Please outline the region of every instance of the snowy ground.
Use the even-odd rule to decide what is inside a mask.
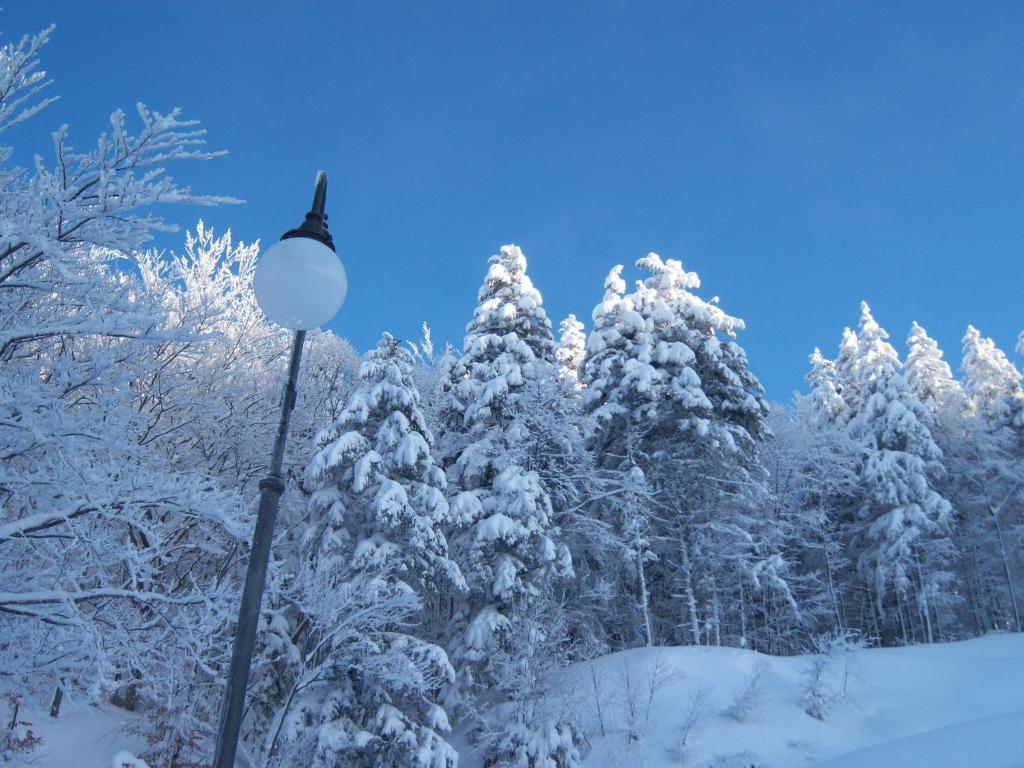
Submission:
[[[584,759],[586,768],[649,768],[673,766],[712,768],[1024,768],[1024,635],[999,635],[958,643],[897,649],[875,649],[836,656],[828,668],[828,694],[835,698],[824,723],[804,713],[805,679],[812,657],[779,658],[728,648],[685,648],[639,649],[615,654],[566,670],[557,683],[564,699],[558,703],[575,711],[592,744]],[[56,722],[41,714],[30,718],[43,743],[26,765],[41,768],[110,768],[113,756],[120,750],[142,750],[140,739],[121,733],[130,716],[111,708],[90,712],[72,708]],[[735,705],[760,670],[760,679],[742,708]],[[684,746],[679,743],[690,712],[698,715]],[[846,696],[839,698],[845,678]]]
[[[76,706],[72,703],[66,705],[59,719],[53,720],[47,714],[23,712],[19,719],[29,722],[32,732],[43,740],[41,744],[27,756],[14,762],[11,768],[105,768],[112,768],[115,754],[138,753],[146,750],[144,738],[126,732],[134,716],[115,707],[91,708]]]
[[[612,655],[572,669],[567,687],[593,746],[585,758],[587,768],[682,766],[725,768],[794,768],[801,765],[828,768],[1024,768],[1024,634],[993,636],[959,643],[855,652],[832,661],[828,674],[829,694],[838,697],[846,676],[846,696],[834,701],[824,723],[804,712],[805,678],[812,661],[810,657],[776,658],[736,649],[712,648],[639,649]],[[750,711],[738,719],[729,714],[759,667],[762,680],[750,699]],[[705,704],[697,706],[698,722],[681,750],[680,739],[695,696],[704,688]],[[629,741],[631,719],[636,739]]]

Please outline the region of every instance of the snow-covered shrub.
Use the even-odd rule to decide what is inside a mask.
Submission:
[[[718,754],[711,758],[706,764],[706,768],[768,768],[762,760],[757,754],[745,750],[741,752],[728,754]]]
[[[501,684],[484,690],[470,705],[468,716],[473,724],[471,738],[481,746],[486,764],[524,766],[575,766],[585,737],[582,729],[577,690],[556,672],[565,665],[571,646],[567,631],[571,626],[568,612],[558,603],[538,600],[530,603],[506,629],[503,642],[495,649],[488,670]]]
[[[710,686],[704,685],[694,690],[688,698],[683,711],[683,717],[678,728],[678,740],[677,757],[679,761],[685,764],[691,760],[693,753],[693,740],[696,735],[712,717],[714,713],[710,700],[712,690]]]
[[[853,663],[852,654],[867,647],[869,642],[859,633],[847,630],[816,636],[813,641],[816,654],[810,658],[805,671],[803,684],[804,694],[804,709],[807,714],[819,720],[825,720],[831,709],[847,695]]]
[[[651,715],[668,685],[680,679],[681,675],[658,649],[649,664],[645,665],[643,671],[638,671],[624,656],[611,677],[612,693],[608,700],[614,709],[614,714],[608,721],[620,724],[626,737],[627,745],[641,740],[649,724]]]
[[[733,700],[724,712],[726,716],[738,722],[745,722],[755,715],[763,703],[768,687],[768,682],[767,678],[769,670],[768,664],[762,659],[758,659],[753,665],[745,681],[736,691]]]
[[[511,768],[578,768],[582,765],[578,746],[581,737],[572,723],[548,720],[531,724],[513,723],[495,733],[486,746],[487,765],[504,766]]]
[[[30,760],[29,754],[41,744],[42,740],[33,733],[29,723],[18,718],[22,707],[21,697],[14,693],[8,693],[5,697],[10,708],[10,716],[0,721],[0,765],[14,764],[15,760],[23,761]]]

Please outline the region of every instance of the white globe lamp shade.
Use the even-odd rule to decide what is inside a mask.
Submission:
[[[259,306],[271,321],[292,330],[309,330],[319,327],[332,319],[342,306],[347,292],[347,276],[340,259],[327,245],[309,237],[289,237],[274,244],[262,254],[255,268],[254,289]]]

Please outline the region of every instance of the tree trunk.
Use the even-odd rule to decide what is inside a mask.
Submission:
[[[743,584],[743,580],[741,579],[739,584],[740,588],[740,609],[741,631],[741,647],[747,647],[747,617],[746,594]]]
[[[917,572],[920,608],[925,628],[925,638],[927,643],[930,644],[934,642],[934,638],[927,594],[927,589],[917,553],[915,551],[914,556],[915,567]]]
[[[898,588],[895,591],[897,606],[897,613],[900,625],[904,647],[910,644],[906,625],[906,620],[904,614],[902,597]]]
[[[58,718],[63,696],[63,689],[58,685],[55,689],[51,704],[50,713],[49,712],[51,718]]]
[[[650,616],[649,603],[649,597],[645,573],[643,553],[638,547],[637,554],[637,567],[640,590],[640,608],[643,620],[645,636],[645,642],[647,647],[653,647],[653,635]]]
[[[1006,579],[1015,625],[1014,630],[1021,631],[1021,622],[1020,613],[1016,597],[1005,543],[1000,523],[996,512],[990,507],[989,511],[995,527],[1000,547],[1000,551],[1005,579]]]
[[[835,586],[833,569],[831,559],[829,553],[829,541],[823,527],[821,533],[828,589],[836,620],[837,629],[842,632],[845,628],[840,609],[837,591]]]
[[[715,646],[721,646],[721,616],[719,595],[716,581],[712,578],[712,609],[713,613],[714,643]]]
[[[978,599],[977,576],[972,553],[965,548],[964,540],[958,529],[955,529],[954,543],[957,549],[959,562],[970,603],[970,608],[976,635],[980,636],[985,632],[982,621],[981,610]]]
[[[685,537],[681,537],[681,567],[684,583],[684,590],[687,606],[691,637],[694,645],[700,645],[700,630],[698,618],[696,597],[693,589],[692,574],[688,551],[688,546]]]

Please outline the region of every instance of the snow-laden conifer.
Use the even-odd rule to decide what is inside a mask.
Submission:
[[[857,369],[859,359],[858,348],[858,336],[851,328],[845,327],[843,332],[838,354],[833,364],[834,376],[837,392],[843,400],[845,407],[844,415],[847,420],[860,408],[860,389],[859,376]]]
[[[908,641],[913,633],[930,642],[934,637],[935,606],[930,603],[951,577],[948,571],[951,504],[935,490],[934,479],[941,470],[941,452],[928,429],[926,408],[912,395],[896,352],[888,342],[888,334],[874,319],[866,302],[862,302],[854,366],[860,406],[847,428],[862,452],[860,472],[862,497],[859,510],[858,565],[883,620],[894,612],[903,638]]]
[[[312,526],[305,541],[302,606],[308,621],[304,633],[303,667],[297,674],[287,708],[277,719],[285,727],[282,751],[290,761],[317,766],[446,766],[455,764],[456,754],[441,735],[447,730],[447,716],[432,696],[455,675],[443,649],[429,642],[423,624],[424,609],[466,588],[460,570],[450,557],[442,530],[450,518],[444,474],[433,460],[431,435],[419,406],[419,395],[412,378],[413,356],[387,333],[361,366],[360,383],[339,418],[319,435],[319,449],[307,468]]]
[[[685,271],[680,262],[650,254],[636,263],[650,274],[627,295],[619,266],[608,275],[604,300],[596,307],[584,365],[583,408],[591,418],[590,444],[604,466],[629,474],[638,467],[654,499],[646,511],[647,524],[634,520],[619,522],[635,531],[652,530],[634,540],[658,542],[653,553],[636,552],[636,594],[649,593],[653,614],[653,633],[676,637],[682,625],[688,642],[719,642],[728,632],[742,638],[744,619],[732,610],[741,600],[744,580],[749,595],[767,585],[782,587],[783,562],[772,555],[752,516],[765,486],[756,448],[764,436],[767,410],[760,385],[749,370],[744,352],[732,339],[743,323],[692,292],[700,283],[696,274]],[[609,503],[603,513],[610,522],[616,518],[617,503]],[[721,596],[734,589],[737,600],[726,607]]]
[[[971,411],[994,425],[1012,427],[1024,438],[1024,389],[1021,385],[1022,375],[990,338],[982,337],[979,330],[971,325],[967,330],[963,340],[963,354],[964,388]]]
[[[526,259],[519,247],[507,244],[492,258],[472,321],[467,327],[463,353],[453,368],[448,388],[451,394],[447,442],[452,450],[450,473],[458,491],[451,504],[456,531],[453,548],[470,586],[469,596],[461,611],[462,632],[454,639],[453,648],[458,659],[484,664],[514,612],[516,602],[543,591],[552,576],[572,573],[567,550],[552,538],[551,501],[536,472],[527,471],[513,459],[518,445],[526,436],[522,418],[522,393],[526,383],[556,376],[554,364],[555,343],[539,292],[526,273]]]
[[[840,423],[844,420],[846,405],[840,391],[840,386],[836,379],[836,366],[834,362],[825,358],[816,346],[810,356],[811,369],[805,378],[810,388],[810,394],[805,406],[807,415],[821,424],[829,424]]]
[[[455,363],[445,387],[450,396],[446,412],[445,454],[455,494],[451,503],[453,516],[452,551],[465,575],[470,591],[457,603],[450,629],[453,657],[460,669],[460,684],[451,692],[454,700],[473,695],[476,685],[512,692],[523,683],[510,659],[527,663],[535,648],[516,647],[514,637],[541,637],[537,632],[522,633],[522,624],[536,614],[537,603],[552,600],[555,581],[573,574],[570,552],[560,539],[550,492],[544,478],[560,462],[558,441],[551,441],[551,421],[557,421],[559,406],[542,404],[550,396],[564,398],[564,389],[558,385],[555,344],[540,295],[526,273],[526,258],[517,246],[507,245],[491,258],[472,321],[467,327],[462,357]],[[535,727],[535,723],[516,722],[515,727]]]
[[[962,389],[953,376],[949,365],[943,358],[943,354],[936,341],[929,336],[924,328],[914,321],[907,340],[908,350],[905,371],[907,381],[911,394],[933,414],[949,410],[956,411],[962,407]]]
[[[559,367],[559,374],[562,381],[568,386],[575,389],[579,387],[579,373],[585,353],[586,338],[583,323],[578,320],[573,313],[561,321],[559,342],[555,357]]]

